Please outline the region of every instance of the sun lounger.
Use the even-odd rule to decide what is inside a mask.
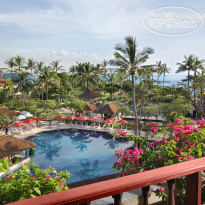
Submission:
[[[95,123],[92,123],[90,127],[90,129],[94,129],[95,127]]]
[[[96,129],[101,128],[100,126],[100,122],[99,124],[98,122],[95,128],[98,128]]]

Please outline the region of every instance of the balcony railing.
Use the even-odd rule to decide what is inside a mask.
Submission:
[[[131,175],[118,178],[96,183],[75,188],[68,190],[61,191],[38,197],[16,202],[10,204],[15,205],[53,205],[84,204],[84,205],[88,204],[92,201],[102,198],[110,196],[114,197],[114,204],[119,205],[121,204],[121,199],[122,193],[135,189],[142,188],[142,191],[144,199],[144,205],[148,205],[148,200],[149,186],[155,184],[167,181],[168,185],[168,205],[175,205],[175,200],[174,195],[175,179],[179,177],[186,176],[186,190],[185,205],[201,205],[201,171],[205,170],[205,157],[169,166]]]

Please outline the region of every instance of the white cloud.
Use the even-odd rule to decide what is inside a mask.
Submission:
[[[108,1],[110,0],[92,0],[86,1],[78,0],[74,1],[70,0],[68,1],[56,1],[53,7],[47,9],[37,8],[32,11],[26,11],[22,13],[15,12],[5,13],[0,14],[0,23],[10,25],[16,25],[22,29],[26,32],[41,34],[60,35],[75,36],[76,33],[81,34],[85,33],[90,35],[94,37],[113,38],[120,37],[128,34],[129,33],[139,35],[144,31],[143,22],[143,18],[146,13],[146,9],[139,6],[141,4],[136,1],[127,1],[126,3],[122,0]]]

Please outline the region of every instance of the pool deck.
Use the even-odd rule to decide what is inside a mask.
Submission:
[[[30,130],[26,131],[16,132],[11,132],[10,130],[8,134],[13,136],[18,137],[23,139],[41,132],[54,130],[65,129],[81,129],[86,130],[97,131],[106,132],[112,135],[113,135],[114,132],[121,131],[127,131],[129,135],[130,134],[134,134],[134,130],[123,130],[112,128],[99,128],[88,126],[79,126],[71,125],[64,123],[59,123],[58,121],[54,121],[50,122],[53,123],[50,125],[48,121],[42,121],[43,125],[39,127],[36,127],[36,126]],[[149,138],[149,140],[158,140],[157,136],[153,137],[155,138]],[[145,136],[145,132],[141,132],[141,137]]]

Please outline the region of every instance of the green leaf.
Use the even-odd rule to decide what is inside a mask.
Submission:
[[[33,188],[37,194],[41,195],[41,192],[39,188],[37,187],[33,187]]]

